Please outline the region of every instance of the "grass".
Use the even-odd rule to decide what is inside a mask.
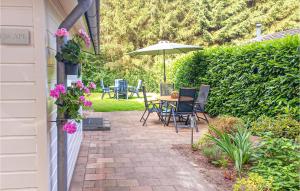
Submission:
[[[102,93],[92,93],[90,97],[89,95],[89,100],[93,102],[93,108],[95,112],[103,112],[122,111],[129,111],[140,110],[138,111],[144,110],[144,102],[143,97],[137,98],[136,96],[128,98],[128,100],[124,99],[121,99],[117,100],[113,98],[109,98],[108,94],[107,96],[106,94],[103,100],[101,98]],[[150,97],[152,96],[148,96],[146,97]]]

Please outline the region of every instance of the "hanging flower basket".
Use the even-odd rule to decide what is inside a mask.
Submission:
[[[90,90],[96,89],[96,85],[92,82],[87,86],[84,85],[81,81],[77,81],[76,84],[74,84],[66,89],[64,85],[62,84],[57,84],[50,92],[50,96],[55,100],[55,104],[61,107],[58,108],[58,113],[64,113],[65,117],[65,119],[60,119],[65,122],[64,123],[64,131],[65,131],[72,134],[76,131],[77,126],[75,122],[79,122],[83,117],[81,113],[79,111],[81,106],[82,107],[89,108],[92,106],[92,102],[86,99],[90,94]]]
[[[68,75],[75,75],[79,76],[80,72],[79,70],[80,70],[79,64],[75,64],[67,62],[64,62],[65,66],[65,74]]]
[[[60,30],[59,28],[55,34],[60,40],[64,40],[64,44],[59,52],[57,52],[56,57],[57,61],[62,62],[64,62],[65,66],[65,74],[68,75],[80,75],[80,62],[81,64],[84,57],[84,55],[82,49],[84,45],[88,48],[89,47],[91,42],[89,37],[86,32],[82,29],[76,34],[74,35],[72,39],[67,41],[69,34],[69,33],[66,29],[62,28]]]

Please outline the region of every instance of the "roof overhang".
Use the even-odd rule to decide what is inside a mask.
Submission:
[[[99,52],[100,47],[99,43],[100,45],[99,23],[100,23],[99,19],[100,15],[99,14],[100,4],[100,0],[94,0],[92,5],[89,10],[85,13],[85,16],[86,22],[91,39],[94,50],[94,51],[97,55]]]

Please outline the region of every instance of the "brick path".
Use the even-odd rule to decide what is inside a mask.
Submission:
[[[174,127],[163,127],[157,120],[157,116],[153,115],[148,119],[147,126],[143,126],[138,122],[141,112],[132,112],[91,113],[90,116],[94,116],[105,117],[111,121],[111,131],[101,132],[85,132],[83,141],[71,184],[70,191],[211,191],[216,190],[213,184],[208,183],[193,165],[175,151],[171,149],[172,144],[190,143],[190,130],[180,130],[178,134],[175,133]],[[206,125],[200,123],[200,132],[195,135],[200,135]]]

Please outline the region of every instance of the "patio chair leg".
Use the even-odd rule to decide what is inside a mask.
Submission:
[[[136,92],[138,98],[140,98],[139,93],[140,92]]]
[[[172,113],[172,111],[170,111],[170,113],[168,117],[168,120],[166,125],[168,126],[169,124]]]
[[[101,99],[103,99],[105,94],[105,92],[103,92],[102,95]]]
[[[205,113],[203,112],[204,117],[206,122],[207,122],[208,125],[209,123],[209,122]]]
[[[143,114],[140,120],[140,123],[143,119],[144,121],[144,116],[147,110],[148,109],[146,109]]]
[[[188,120],[189,122],[190,115],[188,115],[186,121],[185,120],[185,125],[188,125]]]
[[[178,133],[178,129],[177,125],[176,118],[174,110],[172,110],[174,123],[175,127],[176,133]]]
[[[111,96],[110,92],[108,92],[109,98],[111,98]]]
[[[150,114],[149,110],[146,118],[143,124],[143,127],[145,125],[148,118]]]

